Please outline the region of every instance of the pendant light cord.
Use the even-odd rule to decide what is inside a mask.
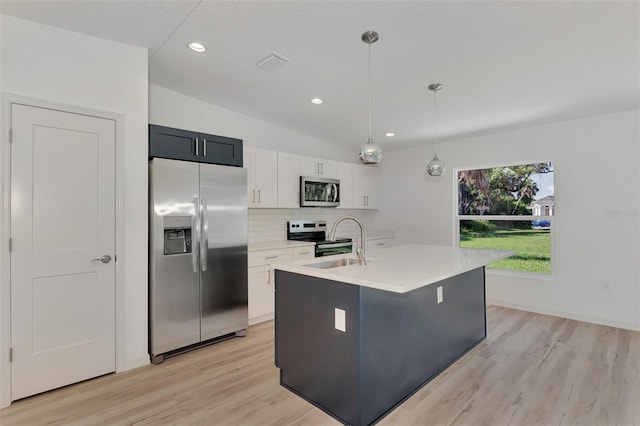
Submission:
[[[369,42],[368,45],[368,97],[369,127],[369,138],[368,143],[373,142],[372,137],[372,125],[371,114],[372,100],[371,77],[371,42]]]
[[[437,155],[437,93],[438,89],[434,90],[434,122],[433,126],[434,130],[434,155]]]

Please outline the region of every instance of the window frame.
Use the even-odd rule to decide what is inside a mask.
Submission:
[[[555,172],[555,161],[550,159],[535,161],[521,161],[494,163],[491,165],[469,166],[462,166],[453,168],[452,176],[454,185],[453,196],[454,221],[453,228],[454,245],[460,248],[460,225],[462,220],[483,220],[492,221],[507,220],[518,221],[549,220],[550,224],[550,258],[551,266],[549,274],[494,268],[487,266],[485,269],[486,273],[505,276],[528,278],[533,278],[541,280],[550,281],[554,280],[556,268],[555,243],[555,229],[556,207],[554,201],[553,215],[538,216],[510,215],[459,215],[459,191],[458,176],[461,171],[485,169],[551,162],[554,166],[554,198],[556,185]]]

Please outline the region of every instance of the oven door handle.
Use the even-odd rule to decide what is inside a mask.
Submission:
[[[321,244],[317,245],[317,248],[321,249],[322,248],[331,248],[348,247],[352,247],[353,243],[352,242],[349,242],[345,243],[335,243]]]

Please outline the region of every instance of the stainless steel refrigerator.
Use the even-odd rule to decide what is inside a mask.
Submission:
[[[153,363],[162,362],[166,356],[223,336],[244,335],[248,326],[247,289],[247,176],[244,168],[155,158],[149,162],[150,187],[149,266],[149,352]]]

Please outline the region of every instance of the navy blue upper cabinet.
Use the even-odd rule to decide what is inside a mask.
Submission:
[[[242,167],[243,165],[243,140],[221,136],[204,134],[200,133],[199,137],[201,145],[200,161],[210,163]]]
[[[201,133],[155,125],[149,125],[149,158],[156,157],[199,162],[234,166],[243,167],[243,141],[239,139]]]

